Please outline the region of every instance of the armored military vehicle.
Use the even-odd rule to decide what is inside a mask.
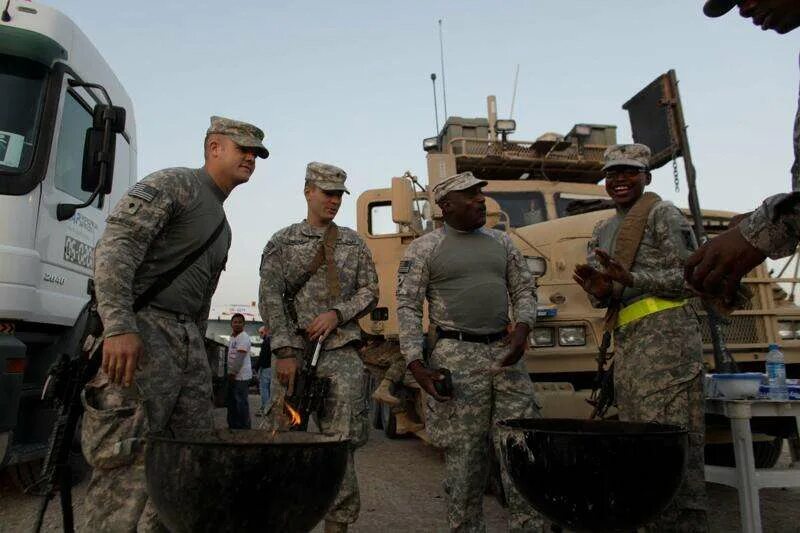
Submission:
[[[530,373],[534,376],[545,416],[588,417],[593,409],[587,400],[597,368],[597,354],[603,331],[603,310],[593,308],[583,290],[571,279],[575,264],[585,262],[588,241],[597,222],[612,215],[613,208],[603,186],[602,159],[605,148],[617,142],[616,126],[586,123],[574,125],[565,135],[546,133],[532,141],[510,140],[515,121],[497,119],[493,97],[489,97],[488,118],[449,117],[438,136],[424,140],[428,174],[427,185],[409,174],[391,179],[391,187],[365,191],[357,201],[357,227],[371,250],[379,273],[381,297],[378,307],[360,321],[368,342],[365,352],[376,368],[389,352],[399,350],[395,294],[397,266],[406,246],[418,236],[442,223],[431,193],[434,184],[455,173],[469,171],[489,184],[483,189],[487,199],[488,225],[508,232],[524,255],[534,275],[538,298],[537,323],[531,334],[525,360]],[[724,355],[730,353],[742,370],[763,371],[764,357],[769,343],[777,342],[783,347],[790,375],[800,370],[800,310],[788,301],[778,282],[796,283],[796,278],[775,278],[762,263],[744,281],[752,289],[753,297],[745,309],[736,312],[721,326]],[[624,106],[630,113],[635,140],[653,147],[653,169],[683,156],[688,176],[694,178],[673,70],[651,83]],[[418,388],[394,414],[386,407],[375,405],[376,421],[391,435],[411,429],[426,437]],[[726,229],[733,212],[703,210],[694,216],[686,210],[696,229],[712,236]],[[703,336],[709,369],[715,366],[713,335],[705,319]],[[774,461],[780,449],[779,430],[764,439],[769,457],[764,462]],[[703,307],[697,304],[698,315],[705,318]]]

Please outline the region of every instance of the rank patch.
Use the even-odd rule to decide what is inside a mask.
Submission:
[[[401,274],[406,274],[411,271],[410,270],[413,263],[413,260],[404,260],[399,263],[398,273]]]
[[[159,194],[159,190],[142,182],[138,182],[128,191],[128,195],[134,197],[139,198],[147,202],[152,202],[154,198]]]

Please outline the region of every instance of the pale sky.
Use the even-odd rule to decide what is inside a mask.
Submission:
[[[387,186],[390,178],[409,170],[426,182],[422,139],[436,134],[430,72],[441,78],[437,19],[443,19],[448,114],[485,118],[487,94],[496,94],[501,117],[509,115],[515,66],[521,66],[514,114],[518,127],[513,139],[530,140],[547,131],[567,133],[574,123],[617,124],[618,142],[631,142],[629,121],[620,105],[659,74],[671,68],[677,70],[702,207],[739,211],[752,209],[766,195],[789,190],[793,120],[798,99],[800,30],[784,36],[762,31],[734,12],[718,20],[702,16],[702,0],[597,0],[416,1],[396,2],[366,1],[150,1],[85,0],[46,2],[70,16],[97,46],[132,97],[138,133],[138,167],[140,177],[164,167],[202,165],[202,142],[210,114],[217,114],[254,123],[266,131],[271,158],[259,161],[250,182],[236,189],[224,205],[234,234],[228,264],[215,297],[215,304],[257,301],[258,267],[262,248],[274,231],[305,217],[302,193],[305,165],[314,159],[344,167],[352,195],[347,197],[336,223],[355,227],[355,203],[359,192]],[[675,194],[669,166],[655,172],[652,190],[685,207],[687,190],[681,163],[681,191]]]

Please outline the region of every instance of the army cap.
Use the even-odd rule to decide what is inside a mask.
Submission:
[[[248,123],[243,122],[218,116],[212,116],[210,119],[210,126],[205,134],[222,134],[232,139],[240,147],[253,149],[259,158],[266,158],[269,156],[269,152],[262,142],[265,136],[263,131],[257,127]]]
[[[651,155],[651,150],[644,144],[635,143],[633,144],[620,144],[611,146],[606,149],[604,153],[604,163],[603,170],[618,166],[625,166],[639,168],[644,170],[648,169]]]
[[[471,172],[467,171],[447,178],[436,185],[433,190],[435,203],[437,203],[445,197],[450,191],[461,191],[477,185],[482,187],[487,185],[487,181],[478,180]]]
[[[346,172],[342,169],[333,165],[317,162],[312,162],[307,165],[305,181],[316,186],[325,191],[343,191],[349,194],[349,190],[345,187],[344,183],[347,178]]]
[[[707,0],[703,7],[703,11],[706,16],[713,18],[719,17],[725,14],[738,4],[738,0]]]

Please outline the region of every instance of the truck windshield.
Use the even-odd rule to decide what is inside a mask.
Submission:
[[[547,216],[546,207],[543,195],[538,192],[506,192],[484,191],[485,195],[497,201],[501,209],[509,216],[511,227],[516,228],[536,224],[547,220]]]
[[[556,193],[555,198],[556,210],[559,218],[601,210],[614,208],[613,202],[606,196],[584,194],[564,193]]]
[[[44,65],[22,58],[0,54],[0,98],[3,102],[0,106],[0,172],[18,174],[25,172],[29,167],[33,157],[43,99],[46,78],[48,70]]]

